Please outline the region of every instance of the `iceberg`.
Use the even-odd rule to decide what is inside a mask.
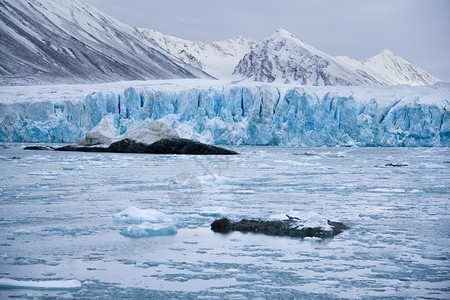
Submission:
[[[144,222],[144,223],[132,225],[127,228],[122,230],[121,234],[127,237],[136,238],[145,237],[160,236],[177,235],[177,227],[173,224],[153,224],[148,222]]]
[[[81,138],[77,143],[81,146],[92,146],[99,145],[108,146],[115,142],[127,139],[149,145],[161,139],[171,139],[180,138],[176,131],[162,122],[157,121],[153,121],[149,123],[139,123],[132,127],[124,133],[120,135],[117,135],[117,130],[114,130],[114,120],[111,120],[112,115],[107,115],[90,131],[86,133],[85,137]]]
[[[162,122],[154,121],[149,123],[140,123],[134,126],[128,130],[123,134],[113,138],[113,141],[118,141],[126,139],[134,140],[149,145],[159,140],[164,139],[176,139],[180,137],[176,131]]]
[[[450,84],[444,83],[421,87],[400,86],[390,87],[298,87],[291,85],[280,86],[254,83],[222,84],[178,84],[173,82],[169,84],[136,84],[123,90],[100,85],[91,86],[96,92],[86,93],[89,89],[84,87],[79,90],[61,91],[30,91],[18,96],[4,87],[0,94],[4,96],[0,102],[0,142],[19,142],[72,143],[81,139],[80,144],[106,143],[125,133],[139,137],[142,132],[151,132],[150,136],[174,135],[178,132],[181,137],[205,143],[222,145],[338,146],[450,146]],[[77,87],[63,86],[69,90]],[[173,128],[176,132],[172,132],[167,128]]]
[[[115,135],[112,128],[113,128],[109,122],[110,118],[104,117],[92,130],[86,133],[85,137],[81,138],[78,142],[78,144],[84,146],[105,145],[110,145],[114,139]]]
[[[113,219],[116,223],[139,224],[144,222],[151,223],[158,223],[171,222],[174,220],[163,213],[153,209],[141,209],[131,206],[126,209],[113,215]]]
[[[131,224],[131,225],[121,230],[120,234],[127,237],[136,238],[158,236],[177,235],[177,229],[172,218],[163,213],[153,209],[141,209],[131,206],[126,209],[113,215],[114,222],[120,224]]]

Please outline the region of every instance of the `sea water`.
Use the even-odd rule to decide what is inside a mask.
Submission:
[[[158,155],[64,152],[23,150],[24,144],[1,144],[0,149],[0,297],[35,298],[58,297],[232,299],[365,298],[379,297],[400,298],[450,298],[450,192],[450,148],[322,148],[272,147],[237,147],[238,156]],[[299,216],[311,222],[324,218],[345,223],[350,229],[331,239],[278,237],[238,232],[223,234],[210,231],[211,221],[224,216],[236,221],[243,218],[282,219],[285,214]]]

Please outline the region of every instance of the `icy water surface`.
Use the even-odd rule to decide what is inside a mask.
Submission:
[[[321,148],[316,149],[269,147],[236,148],[243,154],[236,156],[208,156],[151,155],[77,153],[42,151],[24,151],[21,144],[2,144],[0,148],[0,298],[66,297],[125,298],[257,299],[340,298],[450,298],[450,219],[449,214],[450,164],[450,150],[446,148]],[[210,231],[210,222],[223,215],[235,220],[242,218],[268,218],[285,213],[304,216],[308,218],[324,217],[346,223],[351,229],[332,239],[299,239],[238,233],[224,235]],[[130,207],[156,210],[164,214],[161,223],[172,222],[178,231],[175,235],[132,238],[123,233],[131,224],[114,221],[113,216]],[[387,163],[406,163],[404,167],[386,167]]]

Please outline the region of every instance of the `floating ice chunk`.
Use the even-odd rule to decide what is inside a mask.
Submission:
[[[325,152],[321,153],[322,156],[335,157],[342,158],[346,156],[346,153],[344,152],[335,152],[337,153],[329,152]]]
[[[81,171],[85,169],[85,167],[81,165],[77,166],[76,166],[66,165],[68,166],[64,166],[61,168],[65,171],[75,170],[76,171]]]
[[[416,166],[412,166],[411,168],[416,169],[446,169],[446,167],[444,165],[428,163],[421,163],[421,164]]]
[[[340,282],[339,281],[329,280],[323,280],[325,281],[320,281],[319,284],[322,285],[327,286],[331,286],[336,287],[340,285]]]
[[[307,163],[303,163],[294,161],[289,161],[289,166],[294,167],[319,167],[323,166],[319,163],[311,164]]]
[[[404,193],[406,192],[405,189],[386,188],[374,188],[376,189],[372,189],[368,190],[368,192],[379,193]]]
[[[198,178],[203,185],[213,185],[217,184],[219,185],[223,184],[225,185],[230,183],[231,181],[231,179],[229,177],[216,175],[211,175],[207,174],[209,175],[199,176]]]
[[[249,282],[250,281],[258,281],[262,280],[262,277],[258,275],[254,274],[240,274],[235,277],[237,281],[241,282],[245,281]]]
[[[259,169],[274,169],[275,167],[271,165],[264,163],[259,163],[258,166]]]
[[[121,231],[121,234],[128,237],[135,237],[133,238],[156,236],[174,235],[177,233],[177,229],[173,222],[173,219],[161,212],[151,209],[140,209],[132,206],[114,215],[113,218],[116,223],[121,223],[134,224]]]
[[[235,190],[234,193],[237,194],[255,194],[255,191],[253,190],[249,190],[242,189],[238,190]]]
[[[0,288],[7,289],[31,289],[48,290],[71,289],[77,289],[81,288],[81,282],[77,280],[60,280],[38,281],[31,280],[29,281],[23,281],[5,278],[0,278]]]
[[[304,163],[296,161],[288,160],[289,161],[281,160],[276,160],[273,162],[284,165],[286,164],[291,167],[319,167],[323,166],[319,163],[310,164],[308,163]]]
[[[135,224],[139,224],[143,222],[157,223],[162,222],[171,222],[174,220],[163,213],[153,209],[141,209],[131,206],[126,209],[118,213],[114,214],[113,218],[115,222],[120,223]]]
[[[223,207],[204,207],[199,214],[202,216],[220,217],[223,216],[227,215],[227,209]]]
[[[18,235],[25,235],[33,233],[29,230],[23,229],[16,229],[18,230],[14,230],[13,233],[13,234]]]
[[[432,252],[428,253],[425,253],[420,256],[425,259],[438,260],[448,260],[448,256],[444,254],[436,252]]]
[[[401,270],[401,268],[395,266],[387,265],[378,265],[380,266],[373,267],[371,270],[376,273],[393,273],[400,272]]]
[[[177,229],[174,224],[168,223],[156,224],[147,222],[143,222],[145,223],[132,225],[125,229],[121,231],[121,234],[127,237],[138,238],[142,237],[163,236],[173,235],[177,234]]]

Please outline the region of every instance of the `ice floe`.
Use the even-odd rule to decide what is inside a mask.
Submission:
[[[146,222],[142,222],[144,223],[131,225],[127,228],[122,230],[121,234],[127,237],[139,238],[143,237],[162,236],[173,235],[177,234],[177,229],[175,225],[170,223],[164,224],[157,224]]]
[[[78,289],[82,286],[80,281],[76,280],[50,280],[46,281],[26,280],[28,281],[22,280],[17,280],[5,278],[0,278],[0,288],[7,289],[30,289],[49,290],[72,289]]]
[[[171,222],[174,220],[162,212],[152,209],[141,209],[131,206],[126,209],[118,213],[114,214],[113,218],[115,222],[120,223],[135,224],[139,224],[143,222],[155,223],[160,222]]]
[[[121,234],[127,237],[133,237],[135,238],[144,237],[173,235],[177,234],[177,230],[174,219],[159,211],[152,209],[141,209],[131,206],[126,209],[118,213],[114,214],[113,219],[116,223],[133,224],[133,225],[121,230]]]

